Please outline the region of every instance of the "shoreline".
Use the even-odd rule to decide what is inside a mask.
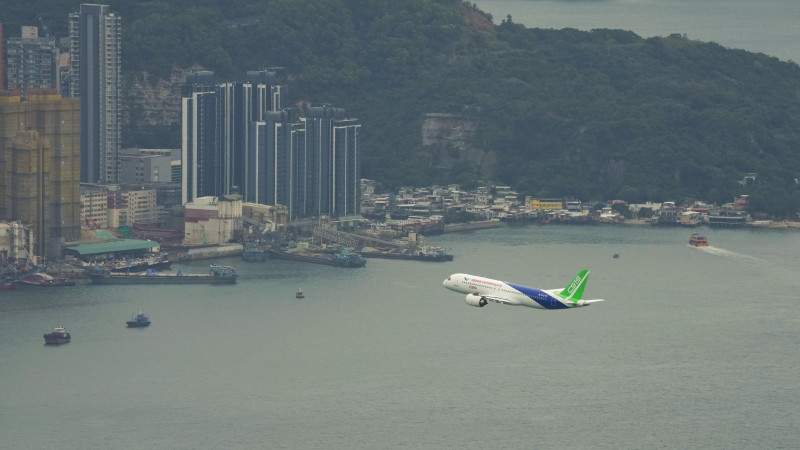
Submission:
[[[800,221],[770,221],[769,223],[759,224],[760,225],[746,224],[732,228],[745,229],[743,228],[752,229],[796,229],[800,230]],[[659,226],[652,224],[646,220],[638,219],[627,219],[617,225],[644,226]],[[694,226],[685,226],[678,224],[674,226],[690,229],[701,227],[708,227],[709,225],[705,223]]]

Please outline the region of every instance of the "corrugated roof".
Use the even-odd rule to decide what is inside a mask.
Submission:
[[[117,238],[116,236],[111,233],[107,230],[94,230],[93,232],[97,238],[102,240],[109,241],[116,240]]]
[[[132,239],[121,239],[117,240],[93,243],[79,244],[65,248],[76,252],[82,255],[88,255],[135,250],[144,250],[159,246],[158,242],[144,240]]]

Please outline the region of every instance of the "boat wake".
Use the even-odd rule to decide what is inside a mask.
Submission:
[[[735,252],[724,249],[711,246],[701,247],[695,247],[690,245],[690,247],[709,254],[732,258],[737,259],[751,261],[762,261],[761,259],[756,257]]]

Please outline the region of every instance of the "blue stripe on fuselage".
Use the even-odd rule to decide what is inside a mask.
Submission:
[[[527,287],[510,283],[506,283],[506,284],[522,293],[546,309],[566,309],[568,306],[541,290]]]

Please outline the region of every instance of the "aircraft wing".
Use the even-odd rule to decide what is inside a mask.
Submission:
[[[515,305],[516,303],[507,298],[503,297],[487,295],[480,296],[488,301],[491,301],[497,303],[508,305]]]
[[[600,302],[604,301],[604,299],[590,299],[586,300],[580,300],[587,303],[591,303]]]

